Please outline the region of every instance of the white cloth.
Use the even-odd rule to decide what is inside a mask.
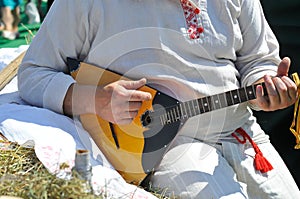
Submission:
[[[151,180],[154,187],[164,188],[166,192],[171,196],[175,194],[183,199],[207,198],[230,199],[293,199],[300,198],[300,192],[286,166],[276,151],[270,143],[265,143],[258,145],[264,155],[272,165],[274,169],[266,173],[261,173],[255,170],[253,161],[255,153],[253,148],[250,143],[243,144],[239,144],[227,142],[223,142],[217,145],[209,145],[187,137],[178,136],[171,150],[165,155],[161,164],[155,173]]]
[[[28,47],[30,45],[22,45],[17,48],[0,48],[0,73],[3,68],[4,68],[14,59],[21,53],[25,51]]]
[[[92,183],[94,191],[96,194],[106,193],[108,198],[134,198],[153,199],[157,197],[133,185],[126,183],[122,177],[112,168],[100,151],[95,151],[95,148],[91,147],[92,143],[91,138],[83,138],[84,136],[88,136],[81,127],[76,125],[70,118],[53,112],[46,109],[25,105],[11,104],[8,103],[0,105],[0,132],[9,140],[23,144],[33,140],[36,154],[39,159],[51,173],[55,174],[59,177],[68,178],[68,173],[74,165],[75,153],[77,149],[87,149],[91,151],[92,175]],[[70,167],[63,170],[59,169],[62,163],[67,163]]]

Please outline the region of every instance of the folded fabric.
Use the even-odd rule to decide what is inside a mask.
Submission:
[[[10,103],[10,104],[14,104],[27,105],[27,103],[19,97],[19,93],[20,92],[16,91],[11,93],[7,93],[1,94],[0,92],[0,105]]]
[[[0,48],[0,71],[4,68],[19,55],[23,52],[27,50],[29,46],[30,45],[22,45],[17,48]]]
[[[72,168],[74,164],[76,150],[83,149],[91,151],[92,177],[92,182],[94,193],[106,193],[109,197],[107,198],[147,198],[145,199],[157,198],[150,193],[133,185],[126,183],[116,170],[113,169],[104,156],[98,149],[89,135],[82,127],[78,121],[72,119],[43,108],[39,108],[27,105],[13,104],[7,103],[0,105],[0,132],[9,140],[23,144],[31,140],[34,145],[36,154],[39,159],[51,173],[58,175],[60,177],[67,177],[70,170],[67,169],[61,170],[59,166],[63,163],[66,163]]]

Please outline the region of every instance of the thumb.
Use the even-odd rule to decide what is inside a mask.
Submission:
[[[277,72],[277,76],[288,76],[288,74],[291,62],[290,58],[286,57],[284,57],[281,61],[278,66]]]

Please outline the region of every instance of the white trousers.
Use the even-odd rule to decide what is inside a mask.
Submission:
[[[282,159],[274,148],[270,143],[259,144],[258,146],[266,158],[273,165],[273,170],[266,173],[262,173],[254,169],[254,158],[255,152],[250,144],[237,144],[228,142],[224,142],[213,146],[193,139],[189,137],[179,136],[175,141],[174,145],[167,153],[151,179],[152,186],[163,190],[160,190],[171,197],[199,199],[242,198],[261,199],[265,198],[288,199],[295,199],[300,198],[300,192],[295,182]]]

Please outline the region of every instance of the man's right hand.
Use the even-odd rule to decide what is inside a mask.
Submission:
[[[66,95],[64,102],[64,111],[66,115],[78,115],[86,113],[93,113],[99,115],[103,119],[109,122],[120,124],[128,124],[134,119],[138,112],[141,106],[143,101],[151,100],[152,97],[150,93],[138,90],[138,89],[146,84],[146,79],[142,77],[142,79],[135,81],[120,80],[112,83],[105,86],[94,86],[74,84],[70,87]]]
[[[145,78],[135,81],[129,81],[121,80],[110,84],[102,88],[98,88],[102,91],[96,92],[96,113],[101,116],[101,118],[105,120],[113,123],[122,124],[127,124],[131,122],[136,116],[138,112],[141,107],[143,101],[150,100],[152,97],[150,93],[142,91],[136,90],[138,89],[146,84],[146,79]]]

